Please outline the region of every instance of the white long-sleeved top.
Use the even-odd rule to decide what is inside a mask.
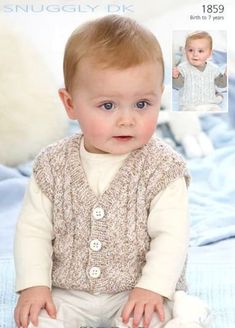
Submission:
[[[180,276],[187,252],[189,231],[187,203],[187,190],[184,178],[179,178],[168,186],[166,189],[158,193],[151,203],[150,213],[148,219],[148,232],[151,238],[150,249],[146,256],[146,263],[143,269],[141,277],[136,286],[154,291],[170,299],[174,296],[175,282]],[[23,205],[16,229],[15,246],[16,284],[16,290],[19,291],[34,286],[46,286],[51,287],[52,249],[53,232],[52,217],[52,204],[45,194],[43,194],[36,182],[33,175],[29,182],[26,192]],[[86,151],[82,141],[80,152],[82,164],[88,180],[89,185],[96,195],[102,194],[108,187],[110,183],[128,155],[94,154]]]

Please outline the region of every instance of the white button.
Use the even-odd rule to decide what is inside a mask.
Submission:
[[[100,241],[97,239],[95,239],[91,241],[90,244],[90,248],[94,251],[98,251],[100,250],[102,245]]]
[[[95,208],[94,208],[92,213],[94,218],[98,220],[103,218],[104,216],[104,212],[103,208],[99,207]]]
[[[92,267],[89,272],[89,273],[92,278],[98,278],[100,276],[101,272],[101,271],[99,267]]]

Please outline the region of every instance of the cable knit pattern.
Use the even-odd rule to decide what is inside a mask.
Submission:
[[[184,79],[184,86],[180,90],[180,99],[179,101],[181,106],[188,105],[218,104],[221,100],[221,97],[216,97],[215,79],[220,73],[219,68],[211,62],[207,62],[205,69],[201,71],[197,68],[191,65],[187,62],[184,62],[178,66],[178,68]]]
[[[53,203],[53,224],[55,237],[53,241],[53,261],[52,276],[53,286],[71,289],[77,289],[89,292],[114,293],[132,289],[136,284],[141,274],[141,270],[145,263],[145,256],[150,246],[150,238],[147,231],[147,223],[150,204],[153,198],[169,184],[179,177],[185,176],[186,182],[190,181],[183,158],[158,139],[153,139],[141,149],[132,152],[127,158],[107,189],[101,196],[97,197],[90,188],[82,167],[79,153],[81,137],[78,133],[44,149],[35,160],[34,173],[36,180],[42,190]],[[95,207],[103,208],[105,215],[100,219],[94,219],[92,212]],[[101,249],[96,252],[89,247],[91,241],[97,239],[101,242]],[[95,278],[90,275],[90,270],[93,266],[101,269],[100,277]],[[183,272],[178,284],[178,289],[185,289],[185,276]]]

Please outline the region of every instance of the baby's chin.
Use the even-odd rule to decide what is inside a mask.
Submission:
[[[192,61],[191,60],[190,64],[195,67],[204,67],[206,63]]]
[[[117,156],[127,155],[132,152],[142,148],[145,145],[137,145],[139,146],[129,147],[115,147],[117,148],[99,150],[99,153],[102,154],[108,154],[112,155]]]
[[[102,145],[97,143],[94,143],[91,147],[87,148],[85,145],[86,150],[89,152],[100,154],[121,155],[125,155],[142,148],[143,147],[149,142],[149,138],[143,138],[142,140],[138,140],[137,141],[135,137],[127,138],[123,138],[119,136],[118,137],[114,137],[112,141]]]
[[[137,145],[139,146],[129,148],[124,150],[120,149],[117,149],[110,152],[110,154],[118,156],[125,155],[129,154],[130,153],[138,150],[144,147],[146,145]]]

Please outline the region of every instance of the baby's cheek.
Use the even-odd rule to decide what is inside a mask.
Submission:
[[[106,124],[105,126],[105,121],[103,120],[98,119],[96,120],[92,118],[92,119],[89,120],[86,125],[86,133],[95,138],[100,136],[104,134],[107,129]]]
[[[148,138],[149,140],[155,131],[156,127],[157,124],[156,119],[153,119],[153,120],[145,122],[142,135],[144,139],[148,140]]]

